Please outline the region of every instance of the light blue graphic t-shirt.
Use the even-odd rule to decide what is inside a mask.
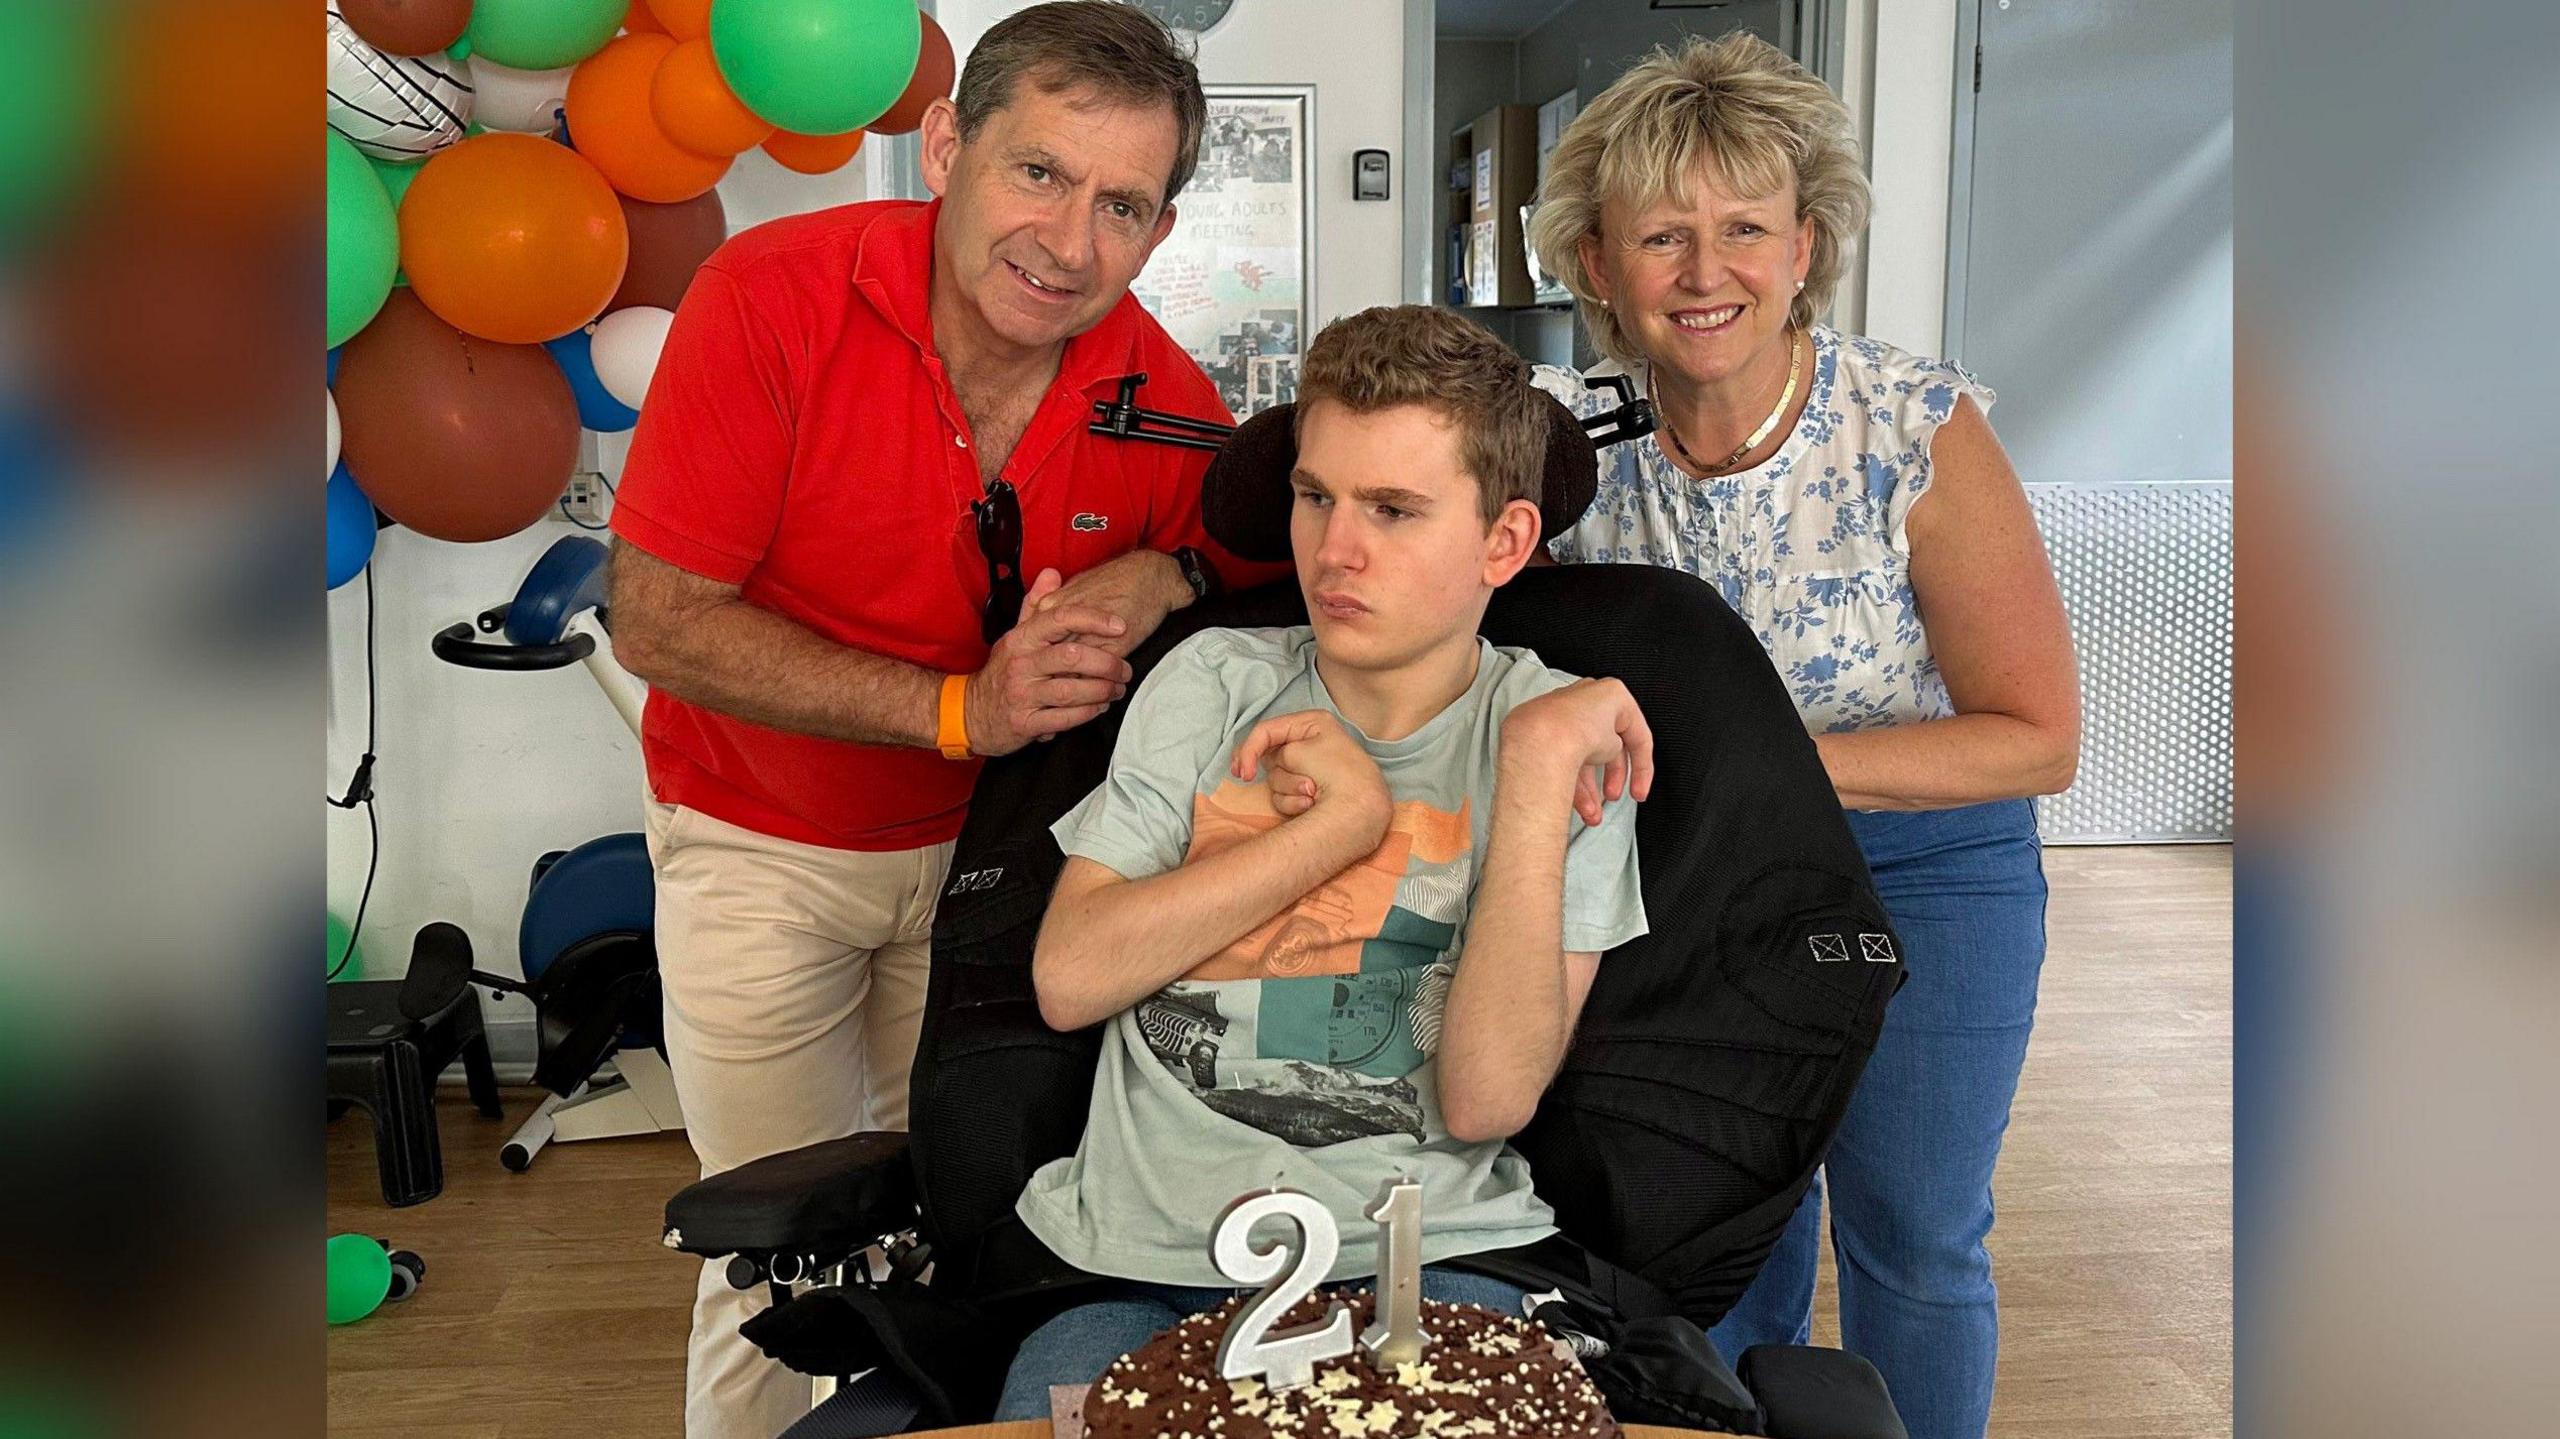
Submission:
[[[1379,766],[1396,808],[1380,848],[1108,1024],[1082,1147],[1036,1173],[1017,1206],[1028,1226],[1061,1257],[1092,1272],[1167,1283],[1223,1284],[1206,1249],[1213,1218],[1236,1197],[1277,1184],[1310,1192],[1334,1213],[1343,1242],[1333,1279],[1375,1273],[1376,1233],[1361,1213],[1383,1179],[1404,1173],[1424,1182],[1425,1261],[1532,1242],[1553,1232],[1552,1214],[1531,1190],[1527,1162],[1501,1142],[1459,1143],[1441,1120],[1434,1063],[1447,991],[1466,941],[1491,820],[1501,721],[1516,704],[1572,682],[1524,651],[1482,644],[1471,688],[1410,737],[1377,742],[1342,720]],[[1228,770],[1235,748],[1263,718],[1315,709],[1341,716],[1317,675],[1311,629],[1204,631],[1167,654],[1130,704],[1107,781],[1052,827],[1063,849],[1137,880],[1219,851],[1281,825],[1265,776],[1239,783]],[[1593,828],[1570,816],[1562,932],[1566,952],[1602,952],[1646,932],[1636,864],[1633,801],[1620,799]]]

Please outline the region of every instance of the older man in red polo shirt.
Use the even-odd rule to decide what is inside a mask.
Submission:
[[[1106,0],[1072,0],[1027,9],[992,28],[968,60],[954,103],[937,101],[922,122],[922,172],[937,201],[858,204],[763,225],[731,239],[695,278],[671,331],[618,495],[612,607],[618,658],[653,686],[643,726],[667,1053],[703,1172],[862,1129],[903,1128],[934,908],[979,762],[1088,721],[1125,692],[1128,653],[1177,608],[1222,583],[1262,577],[1216,549],[1200,528],[1202,452],[1090,435],[1092,404],[1138,373],[1150,408],[1226,421],[1215,387],[1126,291],[1174,220],[1173,201],[1194,167],[1205,105],[1194,64],[1145,11]],[[705,1268],[688,1364],[687,1434],[771,1437],[807,1402],[806,1383],[765,1361],[734,1332],[760,1301]]]

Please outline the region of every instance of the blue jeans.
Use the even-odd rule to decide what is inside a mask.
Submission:
[[[2031,801],[2016,799],[1933,813],[1850,813],[1851,824],[1901,939],[1909,972],[1818,1180],[1764,1268],[1711,1337],[1728,1358],[1759,1343],[1805,1343],[1809,1335],[1824,1193],[1829,1194],[1843,1345],[1877,1365],[1913,1439],[1982,1439],[1991,1407],[1998,1340],[1996,1292],[1984,1242],[1993,1224],[1992,1177],[2028,1043],[2045,943],[2045,887]]]
[[[1185,1318],[1217,1306],[1242,1291],[1226,1288],[1190,1287],[1123,1282],[1110,1297],[1063,1311],[1027,1337],[1012,1364],[994,1418],[998,1421],[1048,1418],[1050,1386],[1091,1384],[1115,1360]],[[1502,1281],[1436,1265],[1422,1269],[1423,1297],[1449,1302],[1478,1304],[1518,1316],[1525,1290]],[[1368,1290],[1375,1281],[1364,1280],[1332,1288]]]

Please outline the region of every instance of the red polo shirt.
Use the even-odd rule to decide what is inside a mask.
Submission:
[[[977,671],[989,655],[978,628],[987,579],[968,504],[982,493],[970,430],[933,342],[927,296],[938,202],[882,201],[836,208],[761,225],[728,240],[692,281],[663,350],[617,495],[611,528],[625,541],[683,569],[741,587],[743,597],[836,642],[948,673]],[[1208,452],[1090,435],[1091,404],[1126,374],[1147,373],[1142,405],[1223,423],[1230,420],[1212,383],[1133,298],[1125,297],[1097,326],[1067,343],[1058,375],[1002,472],[1022,498],[1025,578],[1053,566],[1069,577],[1131,550],[1200,546],[1232,584],[1270,576],[1229,556],[1202,531],[1200,489]],[[955,837],[979,766],[925,749],[860,745],[766,728],[653,691],[644,713],[643,752],[655,797],[782,839],[855,850],[904,850]]]

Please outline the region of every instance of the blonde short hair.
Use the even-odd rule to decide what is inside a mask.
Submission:
[[[1480,516],[1489,527],[1514,499],[1539,504],[1543,496],[1551,401],[1531,383],[1528,364],[1481,324],[1447,309],[1421,305],[1370,308],[1326,325],[1304,355],[1294,419],[1300,426],[1316,400],[1330,400],[1359,415],[1410,404],[1436,411],[1459,429],[1460,461],[1477,482]]]
[[[1746,197],[1770,194],[1794,180],[1798,218],[1813,221],[1813,248],[1804,287],[1793,299],[1790,319],[1806,327],[1829,306],[1843,269],[1847,244],[1866,228],[1871,199],[1851,118],[1842,102],[1816,77],[1771,44],[1738,30],[1714,41],[1697,38],[1654,50],[1581,111],[1554,147],[1528,236],[1542,266],[1572,293],[1598,350],[1626,364],[1642,358],[1597,295],[1581,258],[1581,241],[1599,233],[1603,205],[1612,200],[1639,206],[1667,197],[1685,201],[1692,177],[1703,171]]]

